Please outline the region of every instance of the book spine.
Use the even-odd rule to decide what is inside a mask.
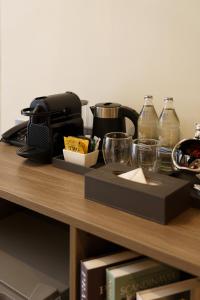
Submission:
[[[114,282],[113,277],[109,271],[110,270],[106,270],[106,300],[115,300],[114,286]]]
[[[145,274],[145,272],[144,271],[144,275],[134,279],[132,286],[133,290],[136,292],[140,290],[144,290],[150,288],[152,288],[158,286],[172,283],[179,280],[180,278],[180,271],[175,269],[169,268],[165,269],[164,267],[163,269],[159,270],[154,273],[153,272],[149,274]],[[131,275],[128,277],[130,278],[133,276]]]
[[[80,285],[80,297],[81,295],[80,299],[83,300],[88,300],[88,272],[83,263],[81,263],[81,268]]]

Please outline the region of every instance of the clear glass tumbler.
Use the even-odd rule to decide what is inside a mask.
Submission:
[[[159,141],[154,139],[135,139],[134,141],[133,139],[132,156],[132,163],[135,168],[137,168],[142,167],[143,171],[152,172],[156,172],[158,171],[159,163]]]
[[[112,133],[107,133],[104,137],[102,147],[103,156],[105,164],[113,163],[120,164],[129,165],[131,162],[132,139],[132,137],[125,133],[121,132],[110,132]]]

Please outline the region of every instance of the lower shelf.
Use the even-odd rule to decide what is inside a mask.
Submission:
[[[69,299],[69,227],[45,217],[28,212],[22,211],[10,215],[0,220],[0,295],[7,295],[7,298],[18,300],[25,299],[37,300],[38,299],[46,299],[51,296],[51,300],[59,298],[65,300]],[[7,299],[5,297],[1,299]]]

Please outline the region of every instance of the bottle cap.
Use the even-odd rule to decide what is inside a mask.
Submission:
[[[173,101],[173,97],[164,97],[164,101]]]
[[[200,122],[199,122],[195,124],[196,130],[200,130]]]
[[[153,96],[151,95],[145,95],[144,98],[145,99],[149,98],[147,99],[153,99]]]

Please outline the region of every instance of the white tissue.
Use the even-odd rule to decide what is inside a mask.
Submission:
[[[118,175],[121,178],[129,180],[140,183],[147,184],[147,182],[143,172],[142,168],[138,168],[133,170],[132,170],[128,172]]]

